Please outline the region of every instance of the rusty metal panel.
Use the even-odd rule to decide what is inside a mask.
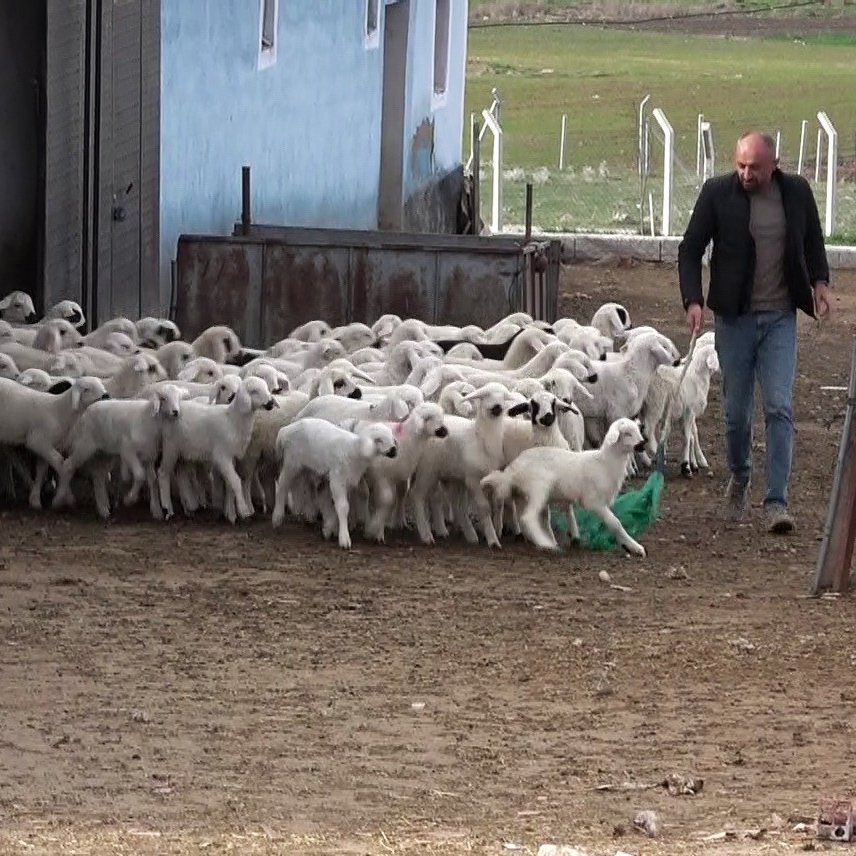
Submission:
[[[233,239],[207,239],[182,236],[178,244],[178,279],[176,301],[176,320],[185,339],[192,339],[208,326],[222,324],[230,325],[245,343],[252,344],[261,339],[260,320],[263,244],[259,242],[237,241]]]
[[[437,277],[437,253],[414,250],[369,249],[358,247],[351,250],[351,308],[349,320],[371,323],[383,314],[394,313],[404,318],[415,317],[432,324],[435,320],[435,297]]]
[[[345,324],[349,318],[348,294],[349,290],[349,250],[345,247],[325,247],[286,244],[276,241],[267,241],[265,245],[264,270],[261,298],[261,340],[266,343],[273,343],[283,338],[295,327],[308,321],[321,318],[333,325]]]
[[[437,323],[461,325],[474,324],[485,327],[491,325],[510,312],[523,308],[522,293],[523,278],[522,271],[522,258],[518,253],[492,256],[474,256],[464,252],[440,254],[436,314]]]
[[[560,242],[545,242],[547,267],[538,271],[538,300],[532,292],[527,297],[525,263],[536,247],[525,248],[516,238],[488,238],[251,226],[251,237],[182,236],[179,241],[177,284],[177,320],[190,336],[212,323],[230,323],[248,345],[266,346],[284,337],[294,326],[319,317],[335,325],[355,320],[370,322],[387,312],[437,323],[490,325],[509,312],[524,309],[551,320],[556,314]]]

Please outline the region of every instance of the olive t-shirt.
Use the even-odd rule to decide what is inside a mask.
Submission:
[[[752,311],[781,310],[793,309],[793,303],[784,280],[784,260],[786,241],[786,223],[780,190],[777,182],[773,179],[763,187],[750,194],[750,232],[755,242],[756,262],[751,305]]]

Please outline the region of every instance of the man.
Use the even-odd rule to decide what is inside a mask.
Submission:
[[[690,330],[698,331],[703,323],[702,258],[708,243],[713,240],[707,305],[715,314],[715,340],[722,373],[728,463],[731,474],[726,496],[726,512],[732,521],[743,520],[748,512],[752,459],[752,424],[756,376],[760,383],[765,417],[767,488],[764,501],[765,526],[776,534],[793,532],[796,523],[788,510],[788,487],[792,462],[794,435],[792,404],[797,352],[796,309],[813,316],[828,317],[832,309],[826,253],[816,205],[810,187],[802,177],[783,173],[778,167],[774,140],[768,135],[750,131],[739,139],[735,152],[736,171],[710,179],[703,185],[679,249],[679,281]]]

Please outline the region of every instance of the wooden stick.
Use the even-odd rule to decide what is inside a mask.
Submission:
[[[811,594],[816,595],[831,588],[840,593],[847,591],[849,584],[849,576],[856,534],[856,420],[853,416],[856,399],[856,338],[852,350],[849,387],[839,452],[821,548]]]

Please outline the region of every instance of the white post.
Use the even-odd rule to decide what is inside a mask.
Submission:
[[[654,203],[653,200],[653,193],[649,191],[648,196],[649,224],[651,237],[655,237]]]
[[[798,164],[797,173],[801,175],[803,169],[807,128],[808,124],[808,120],[802,120],[801,123],[800,142],[799,147]]]
[[[673,192],[674,150],[674,129],[661,108],[655,108],[652,114],[663,132],[664,138],[663,204],[662,215],[661,234],[668,237],[671,233],[671,207]]]
[[[819,183],[820,177],[820,172],[822,157],[822,151],[823,133],[822,128],[819,128],[817,132],[816,160],[815,171],[815,184]]]
[[[704,163],[703,152],[703,142],[702,137],[703,133],[704,119],[703,114],[699,112],[697,119],[697,155],[696,174],[699,179],[703,179],[703,167]]]
[[[824,110],[817,113],[817,118],[827,138],[827,167],[824,235],[828,237],[833,233],[835,225],[837,182],[838,132]]]
[[[502,184],[503,150],[503,131],[495,115],[488,110],[483,110],[482,113],[485,123],[493,134],[493,152],[492,165],[493,173],[491,230],[495,234],[499,234],[502,229]]]
[[[780,157],[781,137],[781,131],[777,130],[775,138],[775,156],[777,159]]]
[[[559,169],[560,171],[564,170],[565,164],[566,139],[567,121],[567,114],[563,114],[561,124],[559,159]]]
[[[704,121],[702,128],[702,174],[701,178],[705,181],[714,175],[715,171],[715,152],[712,129],[711,125],[709,121]]]
[[[469,166],[472,164],[474,157],[474,147],[475,143],[473,131],[474,127],[475,114],[471,111],[470,116],[470,151],[466,169],[469,170]]]
[[[650,94],[647,94],[640,102],[638,113],[638,166],[640,178],[647,174],[647,146],[646,121],[645,110],[650,99]]]

